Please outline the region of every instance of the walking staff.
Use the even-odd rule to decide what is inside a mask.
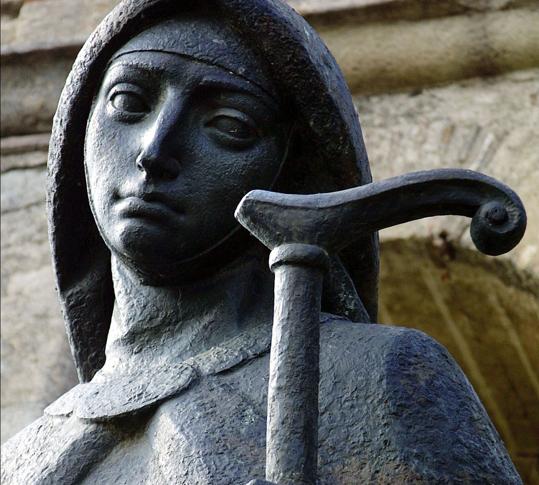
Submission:
[[[489,255],[500,255],[512,249],[522,238],[526,225],[526,214],[519,197],[509,188],[492,178],[469,170],[448,169],[417,172],[338,192],[307,195],[293,195],[257,190],[249,192],[239,204],[235,215],[239,222],[271,250],[270,267],[275,274],[275,300],[269,376],[266,449],[266,482],[282,485],[297,484],[314,484],[317,478],[320,311],[323,279],[330,257],[358,239],[381,229],[425,217],[453,214],[472,218],[470,231],[473,242],[480,251]]]

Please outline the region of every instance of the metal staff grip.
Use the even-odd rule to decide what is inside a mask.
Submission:
[[[318,245],[331,252],[340,250],[366,234],[382,229],[421,218],[439,215],[460,215],[472,218],[470,233],[477,250],[489,255],[503,254],[516,246],[523,236],[526,226],[526,213],[520,198],[508,187],[492,178],[474,171],[458,169],[440,169],[412,173],[337,192],[306,195],[284,194],[260,190],[250,191],[238,205],[235,215],[239,222],[270,249],[286,243],[298,243]]]

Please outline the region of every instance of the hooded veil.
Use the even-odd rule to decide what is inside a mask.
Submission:
[[[109,252],[99,233],[89,206],[84,169],[84,142],[87,122],[94,97],[110,59],[130,38],[161,20],[200,10],[201,2],[169,0],[125,0],[110,13],[89,38],[77,58],[64,88],[54,121],[49,156],[48,201],[49,232],[58,289],[70,343],[80,381],[89,381],[105,361],[105,347],[114,301]],[[368,160],[356,111],[339,67],[314,30],[294,11],[281,0],[206,0],[205,8],[237,32],[264,62],[280,97],[288,107],[294,122],[294,147],[283,174],[288,192],[303,193],[335,191],[371,182]],[[359,241],[335,258],[325,293],[325,310],[351,318],[361,315],[354,301],[359,298],[371,321],[376,321],[378,264],[377,234],[372,234]]]

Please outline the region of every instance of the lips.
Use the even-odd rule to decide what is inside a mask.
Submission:
[[[183,212],[178,206],[176,202],[171,200],[169,196],[161,193],[153,192],[148,193],[132,194],[120,198],[115,206],[122,216],[127,217],[143,218],[152,220],[165,221],[173,218],[177,219]]]

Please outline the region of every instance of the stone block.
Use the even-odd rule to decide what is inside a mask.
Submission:
[[[42,208],[44,204],[45,196],[45,187],[46,171],[40,167],[34,169],[16,170],[3,174],[1,178],[1,206],[2,215],[37,205]]]
[[[69,50],[65,52],[61,52],[56,55],[40,54],[36,53],[29,56],[3,57],[2,62],[1,88],[2,92],[0,117],[2,137],[13,135],[20,135],[49,131],[63,85],[72,65],[76,53]]]
[[[343,70],[351,90],[357,93],[374,93],[411,87],[426,86],[444,82],[480,76],[488,76],[539,65],[539,10],[531,8],[435,18],[418,22],[400,21],[379,24],[371,23],[363,25],[359,28],[353,23],[320,25],[319,31]]]

